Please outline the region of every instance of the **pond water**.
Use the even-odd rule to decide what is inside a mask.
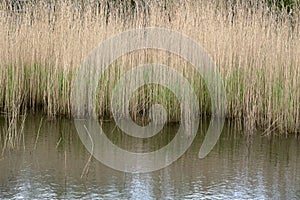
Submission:
[[[183,156],[171,165],[163,169],[149,173],[139,174],[133,174],[116,171],[102,164],[95,159],[91,159],[87,173],[82,174],[90,155],[80,140],[73,121],[64,119],[53,121],[43,118],[40,130],[38,135],[41,117],[28,116],[25,126],[25,141],[19,149],[6,151],[0,161],[0,199],[72,199],[76,198],[87,199],[300,199],[300,140],[293,136],[285,137],[274,136],[270,137],[262,137],[260,133],[252,137],[246,137],[236,125],[226,123],[220,139],[210,154],[203,159],[198,159],[198,152],[205,135],[207,124],[205,120],[200,124],[199,131],[192,145]],[[112,141],[126,149],[140,151],[155,150],[161,145],[165,145],[173,138],[178,125],[167,125],[155,140],[139,139],[134,139],[127,137],[118,130],[112,122],[104,122],[103,126]]]

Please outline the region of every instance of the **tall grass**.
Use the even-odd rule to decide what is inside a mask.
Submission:
[[[145,6],[136,3],[134,9],[131,5],[109,4],[104,1],[87,1],[83,4],[73,1],[64,0],[54,3],[48,3],[39,0],[37,4],[29,3],[23,6],[22,10],[17,11],[8,0],[0,3],[0,107],[3,112],[11,113],[22,99],[21,107],[36,111],[41,109],[50,116],[65,115],[70,116],[71,110],[70,96],[76,71],[91,50],[97,46],[100,42],[116,33],[133,28],[139,28],[147,26],[155,26],[169,28],[185,33],[200,43],[208,52],[216,62],[225,84],[227,96],[227,117],[236,120],[240,120],[249,133],[253,133],[257,128],[265,130],[268,134],[274,132],[289,133],[300,133],[300,12],[298,8],[289,13],[282,9],[281,11],[259,1],[251,5],[247,3],[238,3],[228,8],[228,4],[221,1],[162,1],[158,3],[150,2]],[[183,60],[166,52],[154,51],[148,51],[134,52],[116,60],[99,84],[98,106],[97,110],[100,117],[105,118],[111,118],[110,103],[110,91],[120,75],[130,68],[146,61],[156,63],[166,64],[174,67],[191,81],[198,95],[201,114],[210,115],[209,97],[203,80],[195,78],[194,72],[189,65]],[[180,109],[178,102],[169,91],[154,84],[140,89],[138,94],[132,98],[130,107],[133,118],[147,117],[147,108],[154,102],[160,102],[167,107],[169,121],[178,121]]]

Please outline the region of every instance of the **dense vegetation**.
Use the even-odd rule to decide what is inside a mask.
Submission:
[[[107,1],[103,0],[85,1],[23,1],[6,0],[0,3],[0,80],[0,109],[9,120],[7,129],[11,132],[17,132],[17,125],[11,125],[19,119],[19,114],[41,110],[51,117],[61,115],[70,116],[71,112],[70,96],[72,91],[72,82],[78,68],[90,51],[102,41],[113,34],[132,28],[139,28],[147,26],[154,26],[170,28],[187,34],[202,44],[215,61],[223,78],[227,94],[227,117],[241,122],[246,130],[252,133],[257,129],[261,129],[267,133],[279,132],[296,134],[300,132],[300,22],[299,0],[245,1],[180,1],[174,0],[152,1]],[[177,57],[164,52],[147,51],[133,53],[116,61],[99,84],[98,105],[97,110],[100,118],[111,118],[110,105],[110,91],[120,75],[138,63],[150,61],[172,65],[192,82],[199,98],[199,103],[202,115],[210,115],[210,102],[204,82],[200,79],[195,79],[194,73],[188,63]],[[155,86],[147,86],[140,90],[137,96],[132,97],[131,110],[133,118],[146,117],[146,111],[153,102],[160,102],[167,108],[169,121],[178,121],[180,109],[177,101],[168,90]]]

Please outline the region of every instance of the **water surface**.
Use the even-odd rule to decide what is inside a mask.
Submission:
[[[251,138],[244,136],[242,131],[229,123],[226,124],[220,139],[211,153],[203,160],[198,159],[198,152],[207,128],[207,122],[201,123],[198,134],[191,147],[181,158],[171,165],[158,171],[144,174],[130,174],[112,170],[95,159],[92,159],[86,174],[81,178],[82,173],[90,155],[81,142],[78,136],[72,120],[63,120],[53,121],[44,119],[39,133],[40,117],[30,116],[25,123],[25,143],[19,150],[5,151],[4,157],[0,161],[0,199],[71,199],[76,198],[91,199],[300,199],[300,141],[293,136],[287,137],[262,137],[258,134]],[[179,126],[173,124],[164,128],[163,132],[151,140],[134,139],[123,134],[116,128],[113,122],[102,124],[109,138],[116,144],[127,150],[141,152],[155,150],[171,141]]]

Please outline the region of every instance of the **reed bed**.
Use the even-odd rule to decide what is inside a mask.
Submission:
[[[262,129],[265,134],[278,133],[286,134],[291,133],[298,134],[300,130],[300,9],[295,7],[292,12],[284,9],[280,10],[260,1],[250,3],[238,3],[229,6],[225,1],[150,1],[146,4],[142,4],[138,0],[133,4],[117,2],[109,4],[105,1],[87,1],[83,3],[65,0],[56,2],[39,1],[35,4],[29,2],[23,6],[21,10],[17,10],[10,1],[0,2],[0,110],[6,113],[12,113],[17,105],[22,102],[20,110],[28,109],[32,112],[42,111],[52,118],[59,115],[71,116],[71,98],[72,86],[77,70],[92,49],[96,47],[99,43],[112,35],[132,28],[153,27],[161,27],[173,29],[181,32],[191,37],[200,43],[212,57],[217,65],[226,87],[227,103],[227,118],[240,121],[249,134],[254,133],[256,129]],[[144,62],[162,63],[173,67],[184,75],[192,84],[199,98],[200,114],[204,116],[210,115],[210,101],[204,81],[197,77],[189,64],[180,58],[167,52],[147,50],[131,53],[116,60],[99,83],[98,105],[97,112],[100,118],[111,118],[110,101],[111,90],[120,76],[132,67]],[[155,102],[160,102],[166,107],[169,121],[175,122],[179,120],[180,106],[173,94],[165,88],[154,85],[142,87],[131,100],[130,111],[134,119],[140,118],[147,118],[147,109]]]

